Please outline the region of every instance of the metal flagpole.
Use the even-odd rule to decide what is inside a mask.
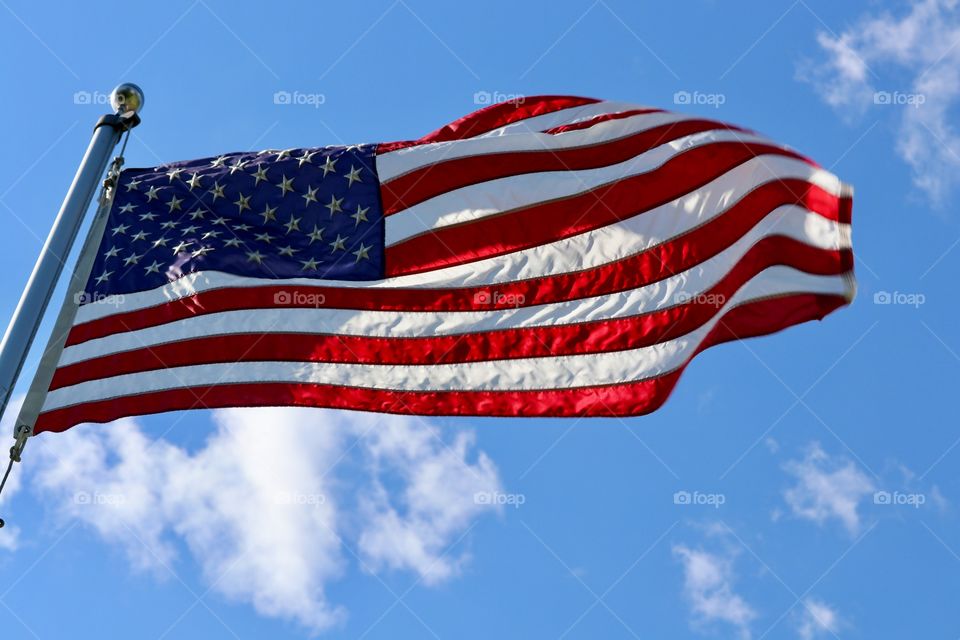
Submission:
[[[94,128],[94,133],[72,183],[67,193],[0,345],[0,416],[5,412],[12,392],[27,356],[43,315],[58,281],[77,234],[112,154],[123,133],[138,125],[140,121],[138,114],[143,105],[144,96],[139,87],[129,82],[118,86],[111,94],[111,103],[116,113],[102,116]],[[15,443],[10,450],[10,461],[0,484],[1,492],[13,464],[19,460],[27,439],[32,433],[32,424],[22,424],[18,420],[14,431]]]

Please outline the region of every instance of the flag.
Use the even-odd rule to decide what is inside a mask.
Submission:
[[[854,291],[850,237],[851,191],[838,178],[790,148],[740,127],[663,110],[577,97],[523,98],[477,111],[415,141],[244,152],[121,172],[109,219],[35,429],[56,432],[82,422],[106,422],[120,417],[196,408],[293,405],[430,415],[543,416],[627,416],[647,413],[661,406],[696,353],[716,343],[769,333],[825,315],[851,301]]]

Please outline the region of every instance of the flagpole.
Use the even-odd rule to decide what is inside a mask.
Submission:
[[[138,125],[140,121],[138,114],[144,102],[143,91],[134,84],[124,83],[115,88],[110,98],[114,113],[102,116],[95,126],[92,138],[63,202],[0,344],[0,415],[4,414],[44,313],[62,272],[65,263],[112,154],[123,133]],[[13,462],[18,460],[31,429],[14,425],[15,443],[10,452],[10,465],[0,484],[1,491]]]

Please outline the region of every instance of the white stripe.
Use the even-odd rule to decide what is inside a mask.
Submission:
[[[49,392],[43,411],[49,411],[74,404],[177,388],[222,384],[283,382],[328,384],[355,387],[417,391],[444,390],[526,390],[567,388],[637,381],[674,370],[692,356],[697,346],[726,313],[720,313],[702,327],[679,338],[643,348],[607,353],[475,362],[446,365],[394,365],[285,362],[249,362],[181,367],[124,375],[81,383]],[[743,303],[776,295],[803,292],[842,295],[848,291],[843,276],[815,276],[790,269],[778,268],[769,270],[746,285],[726,303],[724,311]]]
[[[705,223],[724,212],[753,190],[771,180],[788,179],[805,180],[834,195],[841,194],[842,185],[835,176],[801,161],[781,156],[753,158],[694,192],[627,220],[551,243],[504,255],[427,272],[375,281],[341,281],[304,278],[281,280],[242,277],[219,272],[202,272],[191,274],[159,288],[111,298],[81,306],[77,315],[78,324],[112,315],[155,306],[198,293],[224,288],[275,286],[282,284],[300,287],[314,286],[365,289],[394,288],[427,288],[489,286],[517,280],[555,275],[601,266],[655,246]]]
[[[388,247],[415,236],[449,226],[461,224],[558,199],[571,197],[607,184],[642,174],[654,172],[671,159],[692,149],[722,142],[767,142],[764,138],[733,131],[709,131],[688,136],[666,143],[622,162],[593,169],[554,171],[515,175],[466,186],[434,197],[387,217],[385,223],[385,242]]]
[[[637,109],[652,108],[647,106],[613,101],[604,101],[569,108],[529,118],[486,132],[476,137],[489,137],[545,131],[557,127],[581,122],[597,116]]]
[[[850,247],[840,240],[847,235],[837,223],[793,206],[785,206],[774,211],[735,243],[710,259],[684,272],[646,286],[623,292],[549,304],[485,311],[381,311],[323,308],[276,307],[203,314],[139,330],[121,332],[68,347],[64,350],[59,367],[113,354],[186,339],[243,333],[298,333],[400,338],[447,335],[559,325],[628,317],[674,306],[710,289],[762,238],[773,235],[782,235],[820,249],[831,250]]]
[[[379,180],[383,183],[422,167],[449,160],[465,157],[523,151],[551,151],[600,144],[626,137],[661,125],[697,119],[692,115],[664,112],[657,112],[601,122],[590,127],[558,134],[531,133],[497,137],[472,138],[404,148],[377,156],[376,164]]]

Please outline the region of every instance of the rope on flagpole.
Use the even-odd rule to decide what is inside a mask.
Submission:
[[[120,152],[113,160],[109,168],[107,176],[102,183],[98,201],[98,211],[94,219],[107,214],[107,210],[112,204],[120,173],[125,160],[124,154],[130,135],[130,129],[126,129],[123,139]],[[9,460],[0,485],[0,496],[12,471],[14,463],[21,462],[21,457],[27,441],[32,434],[32,427],[27,424],[21,424],[15,428],[15,443],[10,449]],[[5,527],[5,521],[0,517],[0,528]]]

